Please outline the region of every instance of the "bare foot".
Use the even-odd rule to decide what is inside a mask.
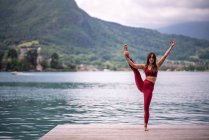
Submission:
[[[148,131],[150,130],[146,127],[144,127],[144,131]]]
[[[144,126],[144,131],[149,131],[149,129],[147,127],[147,123],[145,123]]]
[[[124,46],[124,56],[129,58],[128,45],[126,43]]]
[[[124,46],[124,51],[128,51],[128,45],[126,43]]]

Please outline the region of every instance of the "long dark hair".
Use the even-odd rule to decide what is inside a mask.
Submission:
[[[149,59],[153,54],[154,63],[153,61],[153,66],[151,70],[151,73],[154,74],[158,71],[157,65],[156,62],[156,57],[155,53],[151,52],[150,52],[147,57],[146,68],[148,67],[149,63]]]

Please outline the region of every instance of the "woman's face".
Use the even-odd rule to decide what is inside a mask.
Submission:
[[[149,64],[153,64],[154,62],[154,55],[152,53],[151,56],[149,58]]]

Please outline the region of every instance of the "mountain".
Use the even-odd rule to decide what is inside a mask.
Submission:
[[[60,59],[67,63],[78,64],[90,64],[102,67],[107,64],[111,63],[112,66],[116,67],[127,66],[122,55],[122,45],[126,43],[130,45],[130,52],[132,56],[137,62],[145,62],[147,53],[151,51],[156,53],[158,56],[163,55],[167,48],[171,39],[175,39],[177,43],[174,49],[168,59],[173,60],[182,60],[193,61],[194,58],[198,59],[200,58],[209,59],[208,53],[209,51],[209,41],[205,40],[201,40],[181,35],[167,34],[163,34],[155,30],[140,28],[127,27],[116,23],[108,22],[95,18],[91,17],[81,9],[79,8],[74,0],[5,0],[0,0],[0,50],[2,51],[6,50],[11,46],[17,45],[29,41],[38,40],[42,49],[42,53],[46,58],[55,51],[60,55]]]
[[[194,38],[205,39],[209,40],[209,21],[203,21],[201,22],[189,22],[177,24],[166,27],[159,28],[158,31],[163,32],[161,33],[177,34],[182,35],[189,36]]]

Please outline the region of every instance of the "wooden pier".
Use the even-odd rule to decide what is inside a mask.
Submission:
[[[47,133],[47,134],[40,138],[40,140],[209,140],[209,125],[154,125],[150,125],[149,129],[151,129],[148,131],[144,131],[143,129],[143,125],[135,125],[117,124],[113,125],[105,124],[99,124],[79,125],[75,125],[67,124],[65,125],[59,125]]]

